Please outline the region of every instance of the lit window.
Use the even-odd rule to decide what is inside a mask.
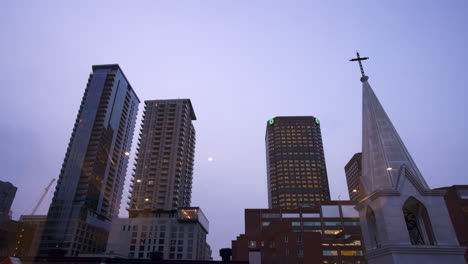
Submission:
[[[327,234],[335,235],[340,233],[341,232],[343,231],[341,230],[324,230],[324,233]]]
[[[256,241],[249,241],[248,247],[251,248],[256,248]]]
[[[262,226],[269,226],[270,224],[270,222],[262,222]]]
[[[344,256],[362,256],[362,251],[360,250],[341,250],[341,255]]]

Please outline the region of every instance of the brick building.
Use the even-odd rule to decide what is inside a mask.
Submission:
[[[448,211],[460,245],[467,247],[465,254],[465,258],[468,264],[468,226],[467,228],[468,220],[468,185],[452,185],[454,186],[438,188],[435,190],[446,190],[445,196],[444,196]]]
[[[252,260],[252,255],[258,255],[262,263],[329,263],[364,264],[363,249],[361,242],[361,232],[358,214],[355,209],[356,201],[327,201],[316,204],[314,207],[293,209],[245,209],[245,233],[239,236],[232,243],[233,261],[243,261]]]

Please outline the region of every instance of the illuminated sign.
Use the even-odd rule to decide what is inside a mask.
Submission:
[[[318,126],[320,124],[320,120],[317,118],[315,118],[315,122]]]
[[[275,119],[273,118],[268,121],[269,125],[273,125],[275,123]]]

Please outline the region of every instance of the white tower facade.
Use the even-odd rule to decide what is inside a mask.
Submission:
[[[361,79],[363,86],[363,104],[362,175],[361,180],[363,196],[357,207],[359,211],[367,262],[371,264],[410,263],[465,263],[464,254],[465,248],[460,246],[455,234],[444,200],[444,191],[431,190],[421,174],[368,82],[368,77],[364,75]]]

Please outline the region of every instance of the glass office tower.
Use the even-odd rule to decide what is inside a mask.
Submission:
[[[77,256],[81,253],[95,253],[104,251],[112,218],[118,215],[134,128],[139,100],[124,74],[118,65],[97,65],[92,67],[93,71],[89,78],[78,113],[48,215],[39,250],[39,255],[58,255]]]
[[[312,116],[287,116],[283,117],[276,117],[268,121],[266,132],[267,171],[269,207],[272,208],[291,209],[311,206],[318,201],[326,201],[330,200],[330,195],[326,167],[319,120]]]

